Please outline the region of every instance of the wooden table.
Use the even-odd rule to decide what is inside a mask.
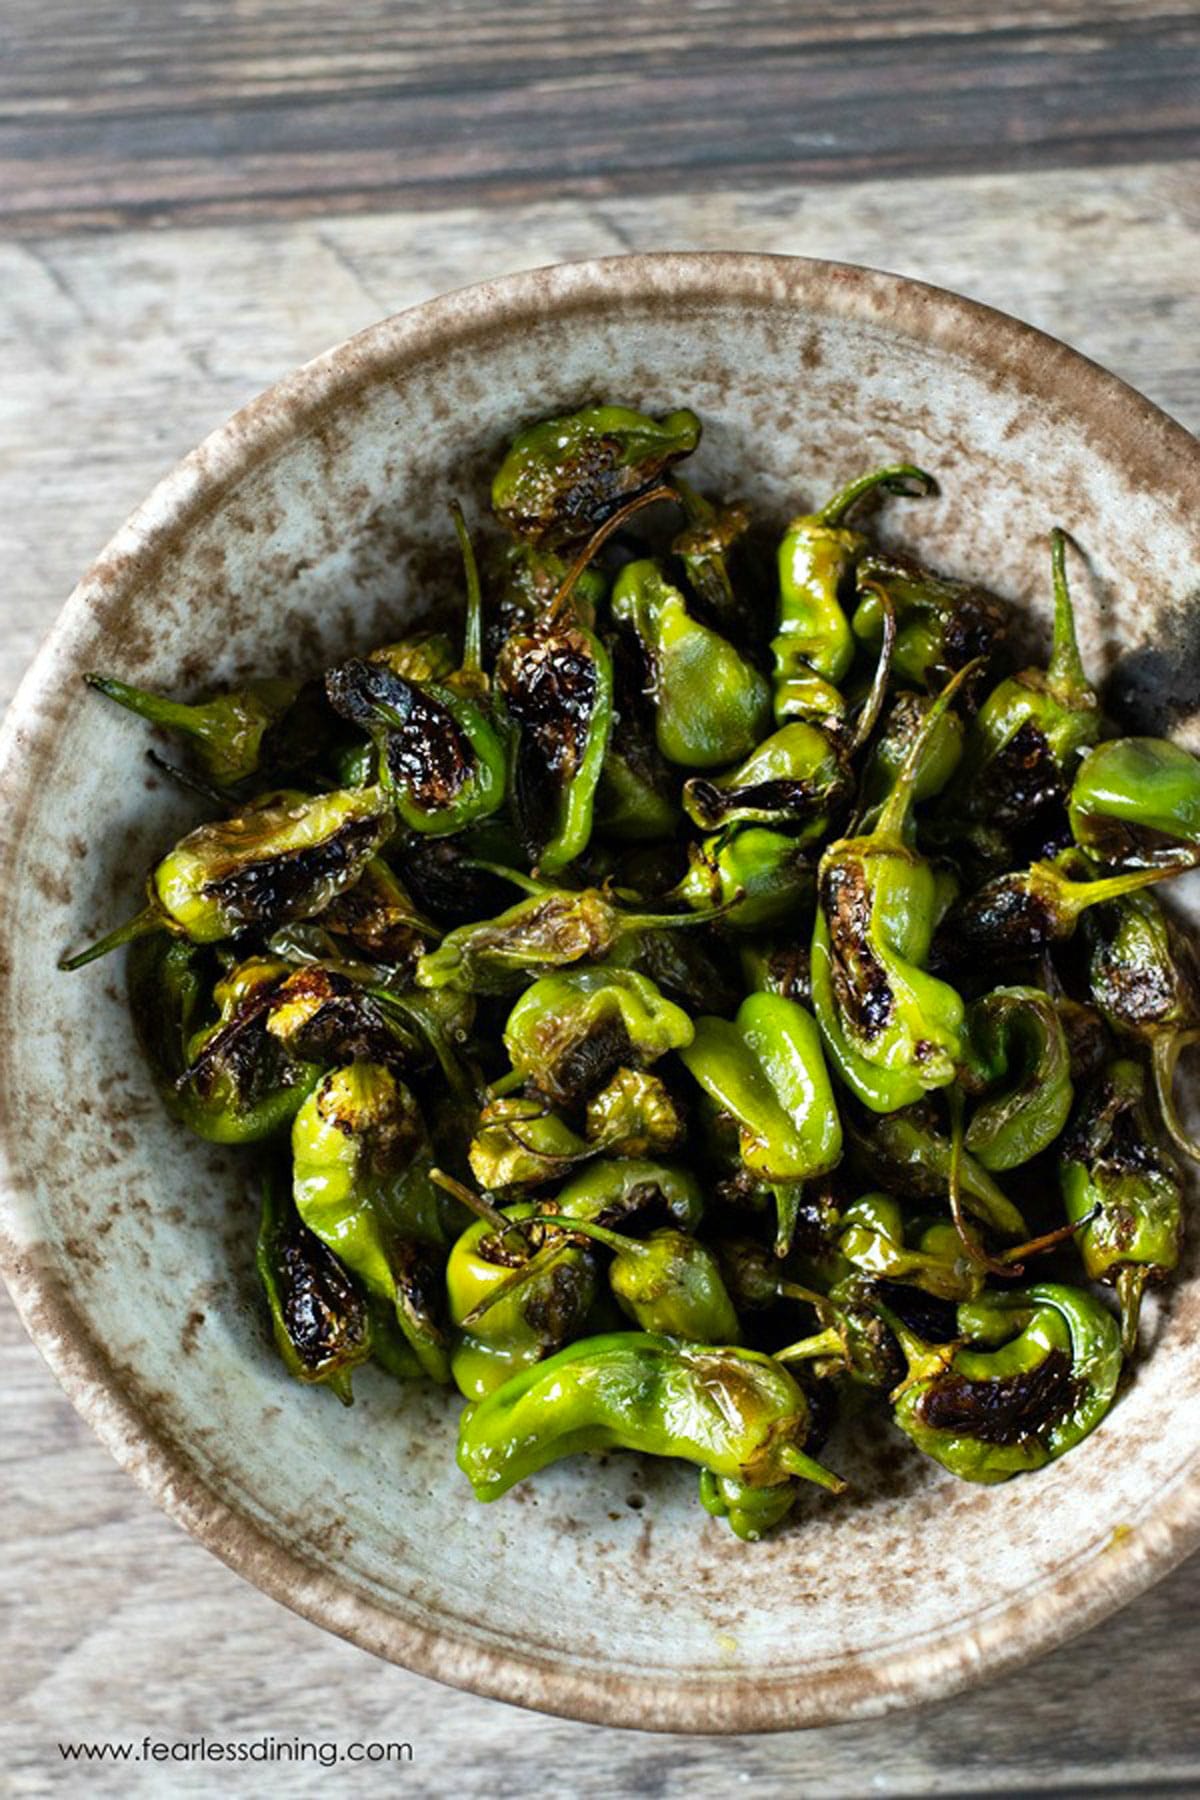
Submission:
[[[1003,0],[985,11],[958,0],[682,5],[363,0],[336,10],[313,0],[7,0],[0,26],[0,328],[0,564],[4,569],[0,701],[4,701],[77,574],[152,482],[229,411],[299,361],[384,314],[487,274],[625,249],[731,247],[823,255],[899,269],[988,300],[1075,343],[1192,426],[1200,426],[1200,137],[1200,22],[1192,0]],[[325,1635],[247,1587],[160,1515],[109,1461],[64,1401],[4,1301],[0,1303],[2,1630],[0,1634],[0,1793],[382,1793],[494,1797],[554,1787],[586,1795],[875,1794],[1200,1790],[1200,1561],[1194,1561],[1105,1627],[1021,1674],[920,1714],[774,1739],[654,1739],[543,1719],[433,1686]],[[384,1769],[91,1767],[85,1777],[60,1759],[59,1740],[239,1738],[411,1741],[413,1764]]]

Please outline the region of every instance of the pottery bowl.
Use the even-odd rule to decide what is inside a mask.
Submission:
[[[1103,1428],[1058,1465],[992,1490],[964,1485],[917,1456],[888,1426],[836,1439],[826,1454],[854,1483],[853,1499],[803,1498],[789,1529],[749,1546],[700,1511],[692,1473],[623,1456],[560,1465],[491,1507],[477,1506],[453,1462],[457,1401],[362,1373],[353,1409],[288,1381],[270,1343],[253,1280],[254,1209],[238,1159],[189,1138],[163,1115],[132,1041],[119,960],[58,975],[56,957],[138,907],[141,871],[197,814],[144,761],[144,726],[83,692],[80,672],[98,666],[150,687],[193,691],[253,672],[306,670],[390,635],[455,585],[447,496],[482,516],[491,467],[518,422],[606,395],[652,410],[692,405],[706,424],[695,479],[779,521],[863,469],[902,457],[937,472],[940,499],[887,503],[877,529],[946,570],[981,578],[1043,622],[1048,610],[1048,527],[1067,525],[1086,555],[1074,570],[1085,656],[1134,724],[1186,736],[1199,692],[1194,605],[1200,547],[1200,474],[1193,440],[1118,381],[1054,341],[978,305],[886,274],[782,258],[662,255],[542,270],[453,295],[381,323],[290,376],[218,430],[156,489],[74,592],[13,705],[3,733],[2,943],[6,969],[0,1042],[4,1266],[26,1324],[77,1408],[157,1500],[246,1578],[314,1620],[403,1665],[469,1689],[585,1720],[691,1731],[816,1725],[944,1695],[1044,1650],[1093,1623],[1166,1571],[1200,1539],[1200,1281],[1192,1267],[1146,1311],[1152,1352]]]

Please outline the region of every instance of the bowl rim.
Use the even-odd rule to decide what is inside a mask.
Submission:
[[[801,1679],[724,1674],[709,1681],[584,1672],[527,1651],[480,1646],[449,1626],[432,1627],[405,1620],[281,1543],[219,1496],[123,1390],[119,1375],[57,1271],[21,1189],[20,1123],[4,1102],[10,1033],[0,1033],[0,1269],[27,1330],[76,1410],[151,1498],[236,1572],[302,1616],[394,1663],[457,1688],[592,1724],[693,1733],[755,1732],[818,1726],[945,1698],[1044,1653],[1096,1624],[1166,1574],[1200,1544],[1200,1454],[1124,1543],[1063,1571],[1037,1594],[896,1657],[885,1676],[850,1657]],[[546,266],[459,289],[379,321],[290,373],[239,410],[171,470],[117,532],[65,603],[13,698],[0,731],[0,789],[10,826],[0,853],[0,946],[18,871],[16,851],[34,803],[39,755],[48,748],[76,633],[120,609],[127,591],[145,581],[173,538],[211,510],[244,475],[337,403],[384,372],[401,381],[405,364],[522,322],[645,301],[797,306],[814,316],[870,323],[934,346],[1069,412],[1072,428],[1117,451],[1128,477],[1194,516],[1200,514],[1200,446],[1184,428],[1124,382],[1058,340],[982,303],[899,275],[856,265],[785,256],[717,251],[637,254]]]

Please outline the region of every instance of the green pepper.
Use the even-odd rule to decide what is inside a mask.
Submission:
[[[560,1105],[570,1105],[594,1092],[622,1064],[644,1066],[692,1041],[693,1025],[686,1012],[666,999],[649,978],[633,971],[602,966],[568,970],[538,979],[519,998],[508,1017],[503,1041],[513,1069],[533,1089]]]
[[[944,796],[943,816],[959,831],[987,839],[1025,826],[1048,806],[1065,801],[1080,757],[1098,739],[1100,720],[1097,697],[1085,674],[1077,643],[1073,610],[1065,570],[1066,534],[1056,529],[1051,535],[1055,607],[1052,652],[1046,671],[1031,667],[1001,682],[984,701],[971,725],[958,773]]]
[[[774,663],[774,710],[777,723],[806,718],[836,731],[845,720],[845,705],[838,688],[851,666],[855,642],[841,602],[845,583],[868,546],[865,536],[844,526],[845,517],[858,500],[875,489],[906,495],[926,495],[937,491],[932,477],[909,465],[893,465],[861,477],[840,491],[818,512],[792,519],[778,550],[780,605],[777,633],[771,646]]]
[[[1024,1163],[1050,1146],[1065,1126],[1073,1100],[1068,1043],[1057,1007],[1049,995],[1033,987],[999,987],[974,1002],[968,1011],[966,1038],[969,1088],[980,1094],[965,1134],[965,1146],[988,1171],[1003,1171]]]
[[[884,726],[865,763],[859,791],[859,805],[865,821],[882,806],[898,782],[909,753],[934,705],[934,696],[904,690],[896,696]],[[914,805],[940,795],[954,775],[962,756],[965,728],[956,711],[942,712],[922,754],[913,785],[912,797]]]
[[[851,622],[855,638],[872,647],[882,639],[884,619],[879,589],[884,589],[894,608],[898,628],[891,665],[895,677],[935,691],[968,663],[992,654],[1007,632],[1008,610],[1004,603],[981,586],[940,576],[903,554],[872,552],[859,561],[857,572],[859,600]]]
[[[482,1189],[490,1191],[512,1187],[538,1186],[559,1178],[564,1170],[594,1154],[593,1147],[540,1099],[522,1096],[501,1096],[488,1101],[479,1113],[467,1155],[472,1174]]]
[[[651,843],[673,836],[682,820],[678,800],[678,777],[658,751],[653,715],[645,689],[645,677],[640,649],[623,633],[616,633],[605,639],[612,666],[614,719],[596,792],[594,820],[598,833],[622,843]]]
[[[626,564],[614,585],[611,601],[613,617],[630,629],[642,647],[655,708],[655,732],[658,749],[668,762],[694,769],[719,768],[748,753],[765,733],[770,717],[770,689],[764,677],[727,640],[691,616],[683,595],[668,581],[656,563],[647,559]]]
[[[479,1500],[493,1500],[550,1463],[582,1452],[618,1448],[688,1460],[715,1477],[756,1489],[790,1485],[806,1479],[839,1493],[845,1485],[804,1452],[811,1430],[809,1405],[795,1380],[768,1356],[735,1347],[710,1348],[681,1344],[653,1334],[617,1333],[573,1343],[541,1365],[520,1372],[462,1417],[457,1460]],[[734,1502],[728,1513],[732,1526],[753,1526],[753,1516]]]
[[[744,1000],[733,1023],[708,1015],[697,1019],[692,1044],[680,1048],[681,1060],[714,1103],[736,1121],[744,1166],[775,1188],[778,1214],[777,1255],[786,1255],[794,1230],[801,1185],[831,1170],[841,1157],[842,1126],[826,1072],[818,1030],[812,1016],[796,1002],[773,994],[755,993]]]
[[[449,1378],[445,1332],[439,1318],[435,1287],[443,1233],[424,1123],[412,1095],[384,1065],[358,1062],[327,1073],[296,1115],[292,1128],[293,1188],[297,1210],[303,1222],[371,1292],[394,1304],[398,1323],[426,1373],[442,1382]]]
[[[861,1102],[876,1112],[892,1112],[953,1081],[962,1047],[963,1004],[956,990],[925,970],[936,924],[939,885],[933,867],[909,845],[909,816],[921,763],[952,698],[970,670],[970,664],[943,689],[912,742],[899,776],[868,834],[836,841],[823,854],[818,873],[818,903],[812,943],[811,977],[814,1009],[832,1062],[841,1080]]]
[[[144,934],[167,929],[199,943],[218,942],[252,926],[268,929],[287,920],[312,917],[357,880],[366,864],[393,830],[393,816],[386,795],[379,788],[335,791],[311,798],[285,789],[263,796],[232,817],[197,826],[160,861],[148,880],[149,903],[132,921],[58,965],[73,970]]]
[[[913,1356],[909,1382],[895,1405],[894,1421],[918,1447],[962,1479],[996,1484],[1022,1471],[1040,1468],[1075,1446],[1102,1421],[1115,1396],[1123,1362],[1117,1324],[1103,1306],[1084,1291],[1056,1284],[1044,1284],[1022,1291],[986,1294],[958,1308],[958,1331],[966,1346],[919,1347]]]
[[[589,1149],[613,1156],[643,1158],[667,1153],[679,1147],[685,1135],[685,1120],[677,1104],[661,1079],[645,1069],[621,1067],[587,1103],[585,1131]]]
[[[773,1253],[753,1239],[736,1237],[719,1240],[712,1248],[724,1285],[737,1314],[768,1309],[781,1300],[793,1299],[811,1303],[814,1297],[811,1289],[792,1280],[784,1273],[785,1266]]]
[[[513,1374],[545,1360],[580,1332],[594,1297],[594,1262],[590,1253],[557,1230],[551,1237],[533,1218],[535,1209],[524,1201],[471,1224],[451,1248],[446,1274],[449,1313],[457,1334],[450,1364],[454,1381],[467,1400],[479,1400],[505,1383]]]
[[[868,1176],[890,1190],[920,1200],[944,1200],[949,1192],[953,1149],[951,1141],[937,1127],[930,1101],[894,1113],[847,1119],[847,1138],[856,1160]],[[960,1189],[965,1206],[1000,1236],[1017,1241],[1028,1236],[1024,1218],[979,1162],[967,1153],[960,1158]]]
[[[736,767],[714,778],[691,777],[683,787],[683,806],[692,821],[707,832],[740,823],[798,826],[797,842],[810,843],[828,834],[831,818],[849,797],[851,780],[848,768],[825,733],[801,720],[784,726],[763,741]]]
[[[268,1303],[275,1341],[288,1372],[305,1383],[327,1385],[346,1406],[352,1403],[351,1372],[371,1356],[373,1347],[370,1315],[365,1300],[342,1265],[325,1244],[303,1225],[285,1188],[270,1176],[263,1183],[262,1210],[255,1265]]]
[[[1140,869],[1108,877],[1081,879],[1072,873],[1078,853],[1065,859],[1036,861],[1026,869],[998,875],[953,906],[938,931],[934,956],[945,966],[988,966],[1032,958],[1053,944],[1070,939],[1084,911],[1121,898],[1178,872],[1170,866]]]
[[[1200,760],[1182,747],[1164,739],[1126,737],[1099,744],[1080,764],[1070,792],[1069,817],[1075,842],[1102,861],[1130,867],[1189,866],[1200,852]]]
[[[420,987],[450,987],[463,992],[506,994],[524,985],[533,970],[605,959],[623,938],[653,929],[670,929],[703,922],[699,915],[664,915],[622,911],[598,888],[556,890],[543,883],[528,881],[532,894],[495,918],[476,921],[450,931],[439,946],[419,959],[414,977]]]
[[[1187,1130],[1179,1114],[1174,1092],[1177,1064],[1182,1051],[1200,1039],[1200,969],[1192,942],[1184,938],[1152,893],[1135,893],[1090,915],[1092,945],[1089,974],[1092,997],[1108,1024],[1116,1031],[1147,1043],[1162,1117],[1176,1145],[1189,1157],[1200,1158],[1200,1146]]]
[[[676,1164],[634,1158],[611,1162],[594,1162],[560,1189],[555,1200],[555,1210],[567,1218],[614,1226],[642,1213],[664,1218],[679,1229],[691,1233],[696,1230],[704,1211],[704,1194],[695,1176],[688,1170]]]
[[[689,869],[667,898],[681,900],[698,912],[720,911],[722,922],[739,930],[753,931],[792,922],[798,912],[808,910],[814,887],[814,872],[801,843],[788,833],[750,824],[714,835],[688,846]]]
[[[742,1331],[714,1255],[695,1238],[674,1228],[661,1228],[642,1241],[589,1221],[574,1220],[566,1228],[570,1233],[598,1243],[615,1253],[609,1268],[609,1283],[618,1304],[639,1329],[692,1343],[737,1344]],[[552,1223],[553,1215],[540,1222]]]
[[[180,732],[191,741],[207,776],[220,787],[232,787],[264,768],[275,770],[304,760],[292,745],[282,755],[281,729],[305,687],[300,681],[281,678],[259,679],[196,704],[182,704],[107,676],[89,672],[84,678],[87,684],[126,709],[156,725]]]
[[[938,1298],[955,1302],[974,1298],[983,1288],[984,1272],[965,1255],[955,1226],[946,1221],[914,1221],[909,1227],[900,1204],[893,1196],[870,1192],[843,1210],[837,1251],[848,1262],[866,1274],[901,1283],[909,1283]],[[915,1242],[910,1246],[908,1240],[910,1229]]]
[[[686,526],[671,542],[672,553],[682,564],[691,589],[709,616],[722,628],[734,628],[741,624],[741,610],[729,576],[727,558],[732,546],[748,531],[750,520],[748,509],[740,501],[718,507],[706,499],[680,477],[675,477],[672,485],[683,507]]]
[[[420,913],[402,882],[380,855],[369,859],[356,883],[337,896],[321,914],[321,926],[339,940],[345,940],[353,950],[395,970],[410,968],[427,945],[441,935],[437,928]]]
[[[1181,1246],[1183,1189],[1179,1168],[1159,1141],[1146,1101],[1144,1074],[1137,1063],[1123,1059],[1111,1063],[1084,1097],[1059,1148],[1059,1178],[1068,1220],[1083,1227],[1077,1239],[1088,1279],[1112,1283],[1121,1302],[1124,1352],[1132,1357],[1136,1349],[1142,1295],[1148,1282],[1160,1280],[1177,1266]]]
[[[658,421],[625,407],[602,404],[526,427],[514,440],[492,482],[492,505],[497,517],[514,536],[539,546],[558,547],[584,539],[632,496],[653,486],[663,471],[692,453],[699,443],[702,425],[694,413],[681,409]]]

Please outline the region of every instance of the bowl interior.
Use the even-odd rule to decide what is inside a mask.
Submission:
[[[446,500],[457,493],[482,517],[490,468],[516,423],[606,395],[654,410],[691,404],[706,423],[696,478],[778,520],[868,466],[903,457],[937,472],[938,499],[887,502],[876,529],[947,570],[977,578],[1046,619],[1049,525],[1069,526],[1087,558],[1073,570],[1086,657],[1096,673],[1114,670],[1141,723],[1188,731],[1197,528],[1172,487],[1150,412],[1095,370],[990,314],[886,278],[745,259],[661,260],[520,278],[384,324],[265,397],[173,476],[82,587],[17,706],[8,739],[4,942],[9,965],[0,1048],[9,1168],[9,1268],[33,1328],[85,1411],[166,1500],[252,1579],[373,1648],[447,1679],[578,1716],[697,1729],[809,1723],[935,1694],[1076,1629],[1186,1547],[1173,1499],[1193,1477],[1200,1436],[1199,1290],[1191,1270],[1146,1312],[1153,1352],[1103,1429],[1059,1465],[991,1491],[963,1485],[920,1459],[887,1426],[841,1432],[826,1454],[855,1484],[853,1499],[804,1498],[790,1530],[747,1547],[699,1510],[693,1473],[620,1455],[557,1467],[490,1508],[475,1504],[452,1456],[458,1401],[362,1374],[352,1410],[288,1382],[269,1342],[253,1281],[254,1204],[240,1159],[197,1143],[165,1119],[132,1043],[118,961],[60,976],[56,956],[138,907],[141,870],[196,814],[146,763],[144,727],[82,691],[78,673],[97,666],[152,687],[199,689],[254,670],[307,669],[395,632],[457,592]]]

